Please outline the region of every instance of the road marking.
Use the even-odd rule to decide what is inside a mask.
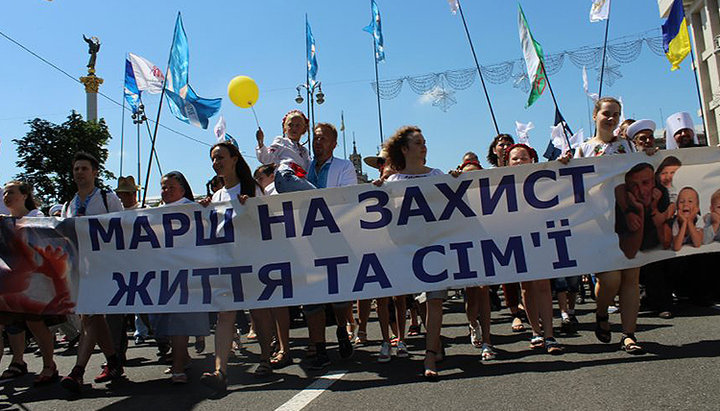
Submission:
[[[324,375],[316,380],[305,389],[297,394],[285,403],[278,407],[275,411],[298,411],[302,409],[320,395],[338,380],[342,378],[349,370],[338,370]]]

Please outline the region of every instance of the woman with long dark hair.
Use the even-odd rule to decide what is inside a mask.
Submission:
[[[221,142],[211,146],[210,153],[213,168],[217,175],[223,177],[224,186],[214,193],[211,200],[202,200],[201,204],[206,205],[210,203],[229,201],[237,197],[243,204],[250,197],[255,197],[260,191],[258,184],[253,178],[252,172],[236,146],[228,142]],[[215,334],[215,371],[203,374],[202,381],[206,384],[219,391],[224,391],[227,387],[227,366],[229,354],[231,350],[235,327],[236,311],[231,311],[219,312]],[[270,339],[272,335],[272,322],[270,309],[249,310],[255,324],[261,347],[261,356],[260,363],[254,373],[259,376],[265,376],[272,373],[270,362]]]

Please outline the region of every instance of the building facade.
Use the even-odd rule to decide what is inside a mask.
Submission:
[[[683,0],[687,22],[690,26],[690,33],[695,63],[694,71],[698,80],[702,107],[699,113],[703,120],[707,133],[707,140],[710,145],[718,145],[718,127],[720,123],[720,12],[718,0]],[[673,0],[658,0],[660,16],[666,18],[673,3]]]

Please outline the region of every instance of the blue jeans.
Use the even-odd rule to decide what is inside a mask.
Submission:
[[[278,193],[283,193],[316,189],[316,187],[306,179],[298,177],[291,169],[285,169],[275,171],[275,188]]]

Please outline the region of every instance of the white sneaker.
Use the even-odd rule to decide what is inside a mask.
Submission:
[[[383,342],[381,346],[380,353],[377,361],[380,363],[385,363],[390,361],[391,359],[392,352],[392,348],[389,342]]]
[[[409,353],[406,346],[403,341],[398,341],[397,346],[396,356],[399,358],[407,358],[409,357]]]
[[[470,337],[470,341],[472,345],[476,348],[481,348],[482,346],[481,335],[481,330],[478,324],[478,327],[474,327],[471,325],[469,325]]]

